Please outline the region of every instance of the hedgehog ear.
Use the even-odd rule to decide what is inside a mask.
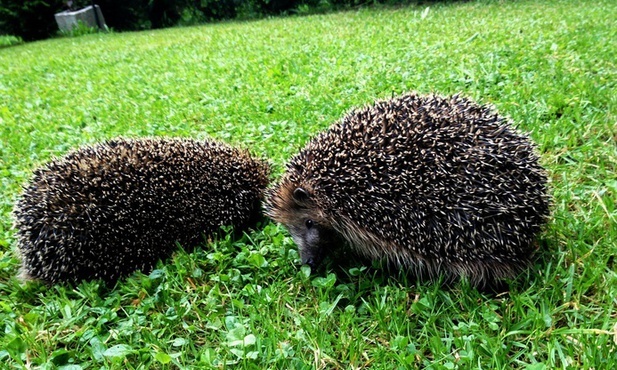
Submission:
[[[310,195],[309,194],[305,189],[299,187],[295,189],[293,193],[293,197],[296,202],[304,202],[309,199]]]

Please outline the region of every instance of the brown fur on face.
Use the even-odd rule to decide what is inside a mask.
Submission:
[[[289,179],[282,182],[280,187],[271,190],[268,197],[269,202],[266,206],[266,214],[273,219],[286,225],[298,247],[302,263],[307,264],[314,268],[318,265],[331,248],[340,242],[340,237],[330,226],[330,224],[322,210],[317,205],[309,186],[301,186]]]

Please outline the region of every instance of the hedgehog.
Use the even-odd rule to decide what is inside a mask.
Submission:
[[[200,141],[176,138],[150,138],[136,139],[116,138],[102,143],[77,149],[35,170],[31,182],[24,187],[23,193],[14,206],[14,215],[18,252],[22,260],[21,275],[24,280],[38,280],[51,284],[62,282],[78,283],[83,280],[101,280],[111,283],[138,270],[147,274],[153,269],[158,261],[168,258],[177,248],[177,244],[189,249],[214,236],[226,225],[238,230],[253,226],[262,216],[261,202],[269,180],[269,164],[265,161],[253,158],[248,152],[211,140]]]
[[[302,263],[316,268],[325,256],[344,251],[409,273],[418,278],[440,278],[450,281],[466,280],[478,287],[512,278],[530,264],[532,253],[537,249],[536,237],[549,216],[550,202],[547,173],[539,163],[536,147],[527,136],[516,131],[508,120],[491,108],[459,95],[445,96],[409,93],[351,112],[313,139],[289,161],[280,181],[268,189],[264,206],[267,216],[287,227],[298,248]]]

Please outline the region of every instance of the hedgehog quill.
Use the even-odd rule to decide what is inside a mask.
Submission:
[[[529,264],[537,234],[549,216],[550,201],[546,173],[539,163],[535,148],[528,137],[514,130],[506,119],[489,108],[457,95],[446,97],[434,95],[423,96],[411,93],[353,111],[309,142],[288,164],[280,182],[268,190],[265,207],[267,215],[286,226],[298,246],[302,263],[314,268],[333,250],[346,246],[361,256],[409,271],[420,277],[444,276],[452,280],[464,277],[477,286],[514,276]]]
[[[147,273],[152,270],[158,260],[169,257],[176,249],[176,242],[188,249],[218,232],[222,225],[230,225],[237,229],[249,226],[261,217],[261,200],[268,182],[269,166],[266,162],[250,157],[249,153],[218,142],[166,138],[152,139],[114,139],[97,145],[83,147],[49,163],[36,171],[14,208],[14,214],[19,251],[22,261],[22,276],[26,279],[36,279],[51,283],[98,279],[112,282],[137,270]]]

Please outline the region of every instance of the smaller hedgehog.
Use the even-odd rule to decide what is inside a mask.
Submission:
[[[507,121],[490,109],[458,96],[444,97],[409,94],[389,100],[376,102],[373,106],[354,111],[310,141],[289,163],[281,181],[267,191],[265,208],[269,217],[286,225],[299,248],[302,263],[315,268],[325,255],[345,244],[361,256],[413,272],[419,277],[443,275],[447,282],[464,276],[476,286],[513,276],[527,265],[534,250],[534,239],[549,215],[549,196],[547,192],[547,176],[529,139],[511,128]]]
[[[112,282],[137,270],[147,273],[153,269],[157,261],[169,257],[176,248],[176,243],[189,248],[218,232],[222,225],[230,225],[237,229],[245,228],[257,222],[261,216],[261,200],[268,182],[269,166],[266,162],[252,158],[249,153],[215,141],[200,141],[185,139],[114,139],[98,145],[83,147],[49,163],[36,171],[14,208],[15,225],[19,251],[22,261],[22,276],[26,279],[36,279],[51,283],[97,279]]]

